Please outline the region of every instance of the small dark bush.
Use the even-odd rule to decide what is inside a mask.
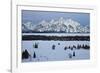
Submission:
[[[69,48],[72,50],[73,50],[73,47]]]
[[[76,49],[76,46],[74,44],[73,47],[74,48]]]
[[[69,53],[68,56],[69,54],[69,58],[72,58],[72,54]]]
[[[52,45],[52,49],[55,50],[55,45]]]
[[[64,50],[67,50],[67,47],[65,45]]]
[[[60,45],[60,43],[57,44]]]

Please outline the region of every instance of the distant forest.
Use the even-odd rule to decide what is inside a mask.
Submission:
[[[43,31],[41,32],[37,31],[33,30],[35,31],[29,30],[31,31],[22,31],[22,33],[81,33],[79,34],[84,33],[91,33],[89,32],[72,32],[60,31],[61,32],[53,31]]]
[[[90,41],[90,36],[52,36],[38,35],[22,35],[22,39],[23,41],[26,40],[50,40],[48,41],[52,40],[57,41],[59,40],[62,41]]]

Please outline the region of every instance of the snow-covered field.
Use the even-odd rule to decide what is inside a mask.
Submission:
[[[40,40],[36,41],[22,41],[22,53],[26,48],[27,50],[28,51],[30,55],[28,59],[22,59],[22,62],[34,62],[49,61],[56,61],[71,60],[79,60],[90,59],[90,49],[86,49],[80,48],[81,49],[76,48],[70,49],[68,48],[69,46],[72,47],[73,45],[76,46],[79,44],[80,45],[84,45],[82,44],[87,45],[91,46],[90,45],[90,41],[43,41]],[[34,44],[38,44],[38,48],[36,48],[35,49]],[[55,45],[55,47],[53,50],[52,45]],[[35,58],[33,57],[34,55],[34,51],[35,53]],[[67,49],[66,50],[63,48],[67,47]]]

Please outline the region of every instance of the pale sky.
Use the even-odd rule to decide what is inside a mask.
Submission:
[[[57,20],[61,17],[64,17],[62,18],[66,19],[70,18],[78,22],[82,25],[90,25],[90,14],[88,13],[82,13],[68,12],[58,12],[50,11],[52,12],[48,11],[50,12],[46,11],[41,11],[27,10],[22,10],[22,23],[24,23],[30,21],[34,24],[37,24],[43,20],[46,20],[48,22],[52,19]]]

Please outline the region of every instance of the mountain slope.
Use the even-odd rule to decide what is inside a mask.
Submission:
[[[72,33],[76,32],[77,33],[82,33],[80,32],[84,33],[91,32],[88,30],[90,30],[89,26],[83,26],[78,22],[71,19],[65,19],[62,17],[57,20],[52,19],[50,22],[46,22],[45,20],[42,21],[37,24],[33,24],[30,22],[28,22],[22,25],[22,31],[25,32],[27,31],[32,32],[41,32],[39,33],[44,32],[49,32],[47,33],[51,32],[56,33],[60,32],[69,33],[73,32]]]

